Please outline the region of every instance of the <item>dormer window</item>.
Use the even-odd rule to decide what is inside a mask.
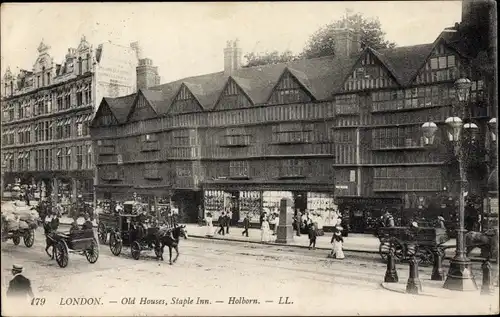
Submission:
[[[42,67],[42,86],[45,86],[45,67]]]
[[[50,72],[48,73],[47,74],[47,85],[50,85],[51,83],[51,76]]]
[[[13,81],[11,81],[10,86],[10,94],[13,95]]]

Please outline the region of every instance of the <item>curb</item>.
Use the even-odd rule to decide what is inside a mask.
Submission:
[[[249,243],[253,244],[270,245],[279,246],[300,248],[304,249],[308,249],[308,246],[302,245],[288,244],[272,242],[265,243],[260,241],[247,240],[243,240],[231,238],[210,237],[192,234],[189,234],[189,237],[196,238],[196,239],[213,240],[226,241],[242,243]],[[344,251],[358,253],[379,254],[379,251],[364,249],[366,250],[359,249],[343,248]],[[476,262],[480,263],[484,261],[482,258],[473,257],[469,258],[471,262]],[[316,247],[317,250],[325,250],[329,251],[331,248],[320,247]],[[453,258],[453,256],[447,256],[443,259],[449,260]],[[65,225],[69,226],[70,223],[61,222],[60,225]],[[96,228],[99,226],[95,225],[92,227]],[[494,263],[494,261],[491,262]]]
[[[227,238],[211,237],[189,234],[189,238],[190,237],[198,239],[211,240],[227,241],[243,243],[261,244],[266,245],[282,246],[299,248],[308,249],[308,246],[303,245],[287,244],[273,242],[265,243],[260,241],[256,241],[248,240],[248,241],[231,238]],[[379,251],[369,250],[354,249],[348,248],[343,248],[343,252],[344,251],[359,253],[379,254]],[[468,259],[472,262],[480,262],[478,263],[484,262],[482,258],[473,257]],[[316,247],[316,249],[321,250],[331,250],[331,248],[320,247]],[[450,260],[454,256],[446,256],[444,259]]]
[[[266,245],[282,246],[299,248],[308,249],[309,247],[304,245],[288,244],[272,242],[265,243],[265,242],[249,240],[243,240],[231,238],[227,238],[211,237],[189,234],[189,237],[200,239],[210,240],[227,241],[243,243],[259,244]],[[363,253],[367,253],[378,254],[378,251],[343,248],[344,251]],[[331,250],[331,248],[320,247],[316,247],[317,250]]]
[[[431,294],[424,292],[417,294],[409,294],[404,290],[395,289],[391,288],[384,284],[389,284],[389,283],[381,282],[380,285],[382,288],[389,291],[398,293],[403,294],[417,296],[422,296],[438,298],[442,296],[439,296]],[[390,283],[392,284],[400,284],[398,283]]]

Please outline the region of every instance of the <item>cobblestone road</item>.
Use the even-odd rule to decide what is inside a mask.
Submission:
[[[10,278],[8,270],[14,262],[24,265],[27,276],[31,279],[36,296],[46,298],[44,306],[16,305],[16,315],[101,315],[105,314],[122,315],[170,315],[174,314],[191,315],[215,315],[242,314],[246,315],[279,314],[393,314],[398,312],[407,314],[428,313],[492,313],[498,308],[489,304],[498,303],[498,297],[480,297],[476,294],[460,295],[453,299],[405,295],[384,290],[380,287],[385,271],[385,265],[379,261],[378,255],[348,254],[344,261],[327,259],[325,251],[235,243],[196,239],[182,240],[181,245],[181,257],[172,267],[166,262],[157,262],[152,252],[145,252],[139,261],[131,259],[129,248],[124,248],[122,256],[116,257],[112,255],[107,245],[101,245],[99,262],[90,265],[84,256],[71,253],[68,268],[62,269],[45,254],[42,231],[38,231],[35,245],[30,250],[22,245],[14,246],[10,241],[2,244],[2,279],[5,284]],[[100,297],[101,306],[81,306],[63,305],[77,297]],[[429,281],[431,268],[421,268],[420,277],[425,288],[439,287],[443,284]],[[235,302],[255,299],[261,304],[229,304],[231,297],[237,297]],[[407,280],[407,265],[400,265],[398,273],[402,281]],[[122,298],[135,298],[135,305],[121,305]],[[157,304],[139,304],[142,297],[152,300],[157,299]],[[188,297],[194,300],[192,304],[177,304],[176,298],[184,299],[181,303],[189,302]],[[196,304],[198,298],[207,300],[210,304]],[[479,283],[481,276],[477,266],[475,273]],[[284,303],[286,296],[291,304],[279,304],[280,298]],[[3,315],[10,315],[7,309]],[[4,302],[3,309],[9,308]]]

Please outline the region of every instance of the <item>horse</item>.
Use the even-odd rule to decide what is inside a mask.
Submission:
[[[481,255],[483,255],[488,259],[492,258],[496,258],[498,255],[498,234],[497,230],[493,229],[488,229],[484,233],[472,231],[466,232],[465,236],[466,256],[468,256],[472,250],[477,247],[481,249]]]
[[[59,220],[58,218],[54,218],[49,222],[45,222],[43,223],[44,233],[46,237],[46,246],[45,251],[51,259],[54,259],[54,246],[56,242],[55,237],[55,231],[58,229],[59,225]],[[48,250],[51,246],[53,251],[49,254]]]
[[[180,237],[184,237],[184,240],[188,238],[187,230],[185,230],[185,224],[180,226],[176,226],[173,228],[160,228],[157,234],[157,240],[156,245],[157,251],[159,255],[160,260],[164,261],[163,260],[164,247],[168,245],[169,251],[169,263],[170,265],[177,260],[179,255],[178,246]],[[172,248],[174,248],[176,252],[176,256],[172,262]]]

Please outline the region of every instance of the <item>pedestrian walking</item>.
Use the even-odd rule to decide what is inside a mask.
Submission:
[[[269,224],[267,217],[264,217],[263,220],[261,230],[261,241],[265,243],[267,243],[271,241],[270,227]]]
[[[227,215],[226,216],[226,233],[229,234],[229,229],[231,225],[232,217],[232,211],[228,211]]]
[[[301,212],[297,210],[295,215],[294,218],[294,226],[296,231],[296,235],[300,237],[301,221]]]
[[[345,256],[342,249],[344,240],[341,233],[342,231],[342,227],[338,226],[334,227],[334,232],[331,241],[332,246],[332,250],[330,254],[330,257],[338,259],[343,259],[346,257]]]
[[[225,234],[225,230],[224,230],[225,225],[226,217],[224,212],[222,212],[218,219],[219,229],[217,233],[218,234],[226,235]]]
[[[316,227],[314,223],[310,223],[308,226],[309,247],[309,249],[313,248],[313,250],[315,250],[316,240],[317,236]]]
[[[242,235],[246,235],[246,237],[249,237],[248,231],[250,223],[249,216],[247,213],[243,221],[244,231],[243,230]]]
[[[13,298],[26,299],[27,296],[34,297],[31,286],[31,283],[29,279],[22,275],[23,267],[19,265],[13,265],[12,272],[14,277],[9,283],[6,296]]]
[[[279,214],[275,214],[274,224],[273,235],[276,235],[277,233],[278,226],[279,224]]]
[[[206,236],[211,237],[213,237],[214,233],[213,223],[212,214],[208,212],[205,218],[206,226]]]

